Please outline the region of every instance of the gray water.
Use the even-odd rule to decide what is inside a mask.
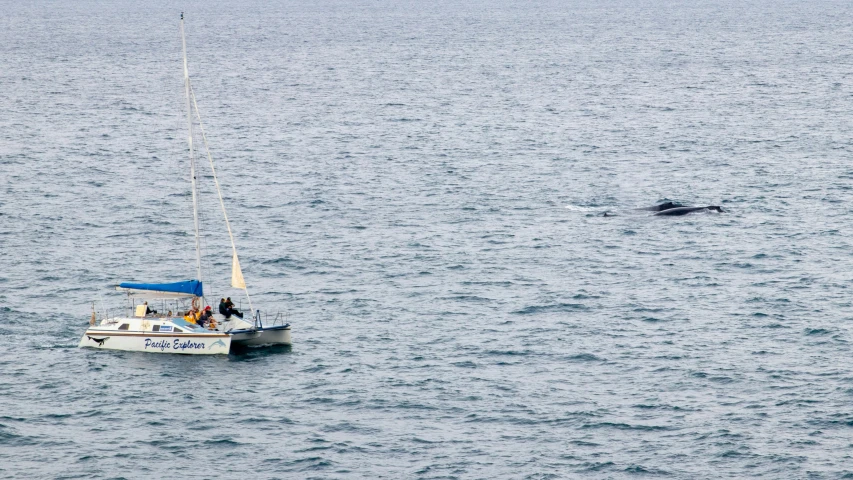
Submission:
[[[106,3],[58,1],[29,4],[0,2],[0,359],[0,476],[14,478],[739,478],[836,478],[853,476],[853,309],[851,303],[851,143],[853,6],[833,1],[305,2]],[[265,313],[283,312],[293,327],[293,348],[259,349],[219,358],[99,351],[76,348],[93,306],[120,307],[123,298],[111,288],[121,281],[180,281],[195,276],[178,15],[185,10],[190,70],[254,304]],[[230,257],[208,172],[201,176],[207,293],[241,298],[227,286]],[[728,213],[656,218],[630,209],[667,200],[696,205],[721,205]]]

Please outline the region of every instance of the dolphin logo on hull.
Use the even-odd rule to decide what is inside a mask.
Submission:
[[[99,338],[95,338],[87,335],[87,338],[97,343],[99,347],[102,347],[103,345],[110,337]]]
[[[227,345],[220,339],[218,339],[218,340],[212,343],[208,348],[208,349],[212,349],[214,346],[219,345],[224,348]]]

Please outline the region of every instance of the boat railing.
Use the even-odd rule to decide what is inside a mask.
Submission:
[[[289,319],[290,315],[287,313],[277,312],[273,318],[271,324],[268,315],[264,314],[264,325],[272,327],[272,326],[276,326],[289,324]]]

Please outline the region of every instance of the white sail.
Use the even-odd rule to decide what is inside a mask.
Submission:
[[[232,270],[232,274],[231,285],[232,287],[246,290],[246,286],[240,266],[236,251],[236,249],[233,253]]]

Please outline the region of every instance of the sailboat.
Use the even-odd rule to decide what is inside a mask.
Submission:
[[[271,324],[264,325],[260,311],[254,308],[240,265],[233,236],[193,90],[189,78],[184,30],[184,17],[182,12],[180,24],[183,53],[184,84],[186,97],[187,122],[189,131],[188,139],[196,254],[196,279],[165,283],[147,283],[127,282],[119,284],[115,289],[127,293],[129,314],[112,316],[107,311],[98,322],[94,306],[90,324],[81,338],[79,346],[100,349],[163,353],[198,354],[228,354],[234,346],[267,345],[291,345],[291,326],[276,317]],[[199,221],[196,159],[193,141],[193,111],[196,116],[231,244],[232,262],[231,287],[244,290],[251,312],[250,318],[244,319],[242,314],[229,308],[213,314],[205,325],[199,319],[201,306],[205,305]],[[152,309],[148,302],[164,306],[159,312]]]

